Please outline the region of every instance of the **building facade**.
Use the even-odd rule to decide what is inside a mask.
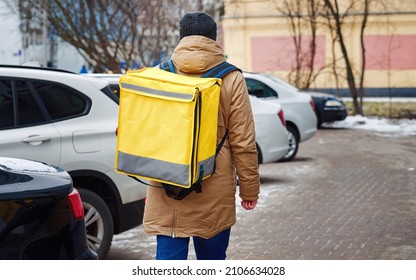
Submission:
[[[345,71],[345,61],[334,30],[328,26],[334,26],[334,18],[326,15],[322,6],[311,9],[310,2],[323,5],[323,0],[310,1],[304,0],[225,0],[225,14],[222,20],[222,26],[224,30],[224,48],[229,61],[237,65],[246,71],[271,73],[299,86],[299,75],[312,77],[307,87],[333,93],[344,95],[349,94]],[[364,80],[365,96],[389,96],[398,97],[407,96],[416,97],[416,1],[369,0],[370,5],[367,12],[364,11],[363,0],[339,1],[339,14],[343,16],[341,28],[347,52],[357,85],[357,87],[364,68]],[[368,15],[363,37],[361,37],[362,23],[364,14]],[[311,26],[312,18],[315,28],[312,32]],[[366,51],[363,55],[361,41]],[[312,61],[310,53],[314,53]],[[313,52],[311,47],[313,41]]]

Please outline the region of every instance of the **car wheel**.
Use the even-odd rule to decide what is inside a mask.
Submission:
[[[113,220],[110,212],[106,204],[102,198],[94,192],[84,189],[80,188],[79,190],[83,204],[84,208],[85,215],[84,217],[86,226],[88,246],[97,253],[99,259],[104,259],[106,256],[110,248],[114,232]]]
[[[288,136],[289,149],[286,155],[279,161],[284,162],[292,161],[295,157],[297,153],[299,146],[299,135],[296,129],[291,126],[287,126]]]

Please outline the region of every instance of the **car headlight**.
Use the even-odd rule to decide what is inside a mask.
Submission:
[[[341,102],[337,100],[328,100],[325,102],[325,106],[332,107],[339,107],[343,106],[342,102]]]

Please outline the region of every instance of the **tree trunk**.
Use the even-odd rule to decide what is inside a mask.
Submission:
[[[347,81],[350,90],[350,94],[353,100],[353,106],[354,114],[363,114],[362,108],[358,102],[358,93],[356,84],[353,72],[352,65],[349,58],[348,53],[343,36],[342,31],[342,23],[340,17],[337,0],[335,0],[335,9],[330,0],[323,0],[334,18],[335,22],[335,27],[339,42],[339,43],[345,64],[346,67]]]

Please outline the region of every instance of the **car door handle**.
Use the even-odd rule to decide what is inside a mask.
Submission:
[[[35,145],[39,145],[43,143],[47,142],[51,140],[51,137],[35,135],[31,135],[26,138],[22,139],[22,142],[28,144]]]

